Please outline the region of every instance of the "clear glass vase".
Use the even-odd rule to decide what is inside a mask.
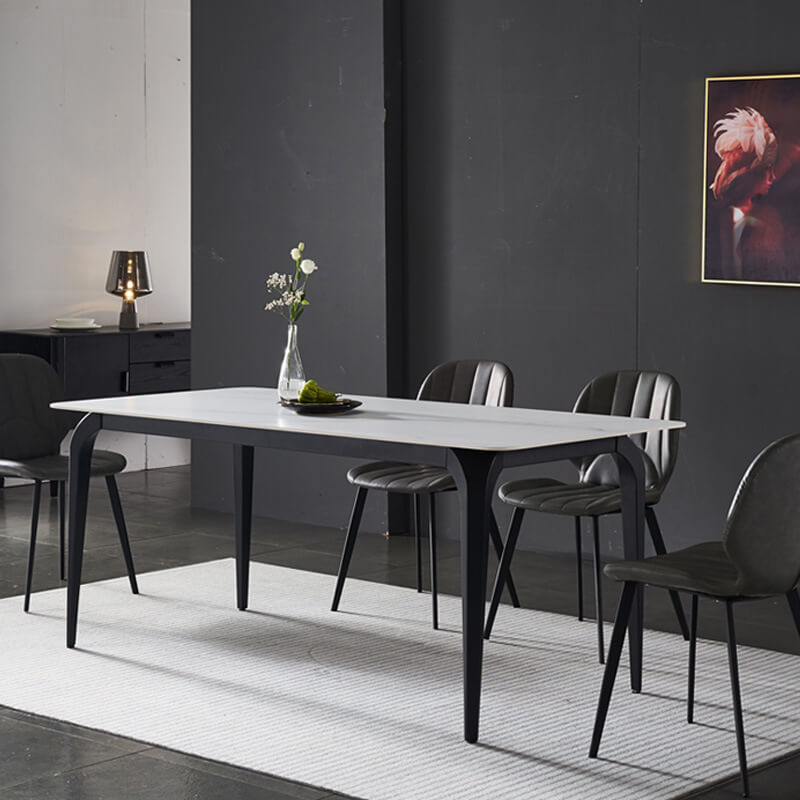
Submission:
[[[297,341],[298,329],[297,324],[289,324],[287,334],[287,342],[278,378],[278,392],[281,400],[297,400],[299,393],[306,381],[305,375]]]

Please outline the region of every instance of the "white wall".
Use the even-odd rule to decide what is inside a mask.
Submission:
[[[150,256],[154,293],[138,301],[140,322],[183,321],[190,319],[190,223],[189,0],[1,0],[0,13],[0,329],[46,327],[56,316],[90,316],[105,324],[117,324],[120,300],[103,292],[111,252],[116,249],[146,249]],[[188,444],[154,438],[116,436],[98,443],[125,452],[133,469],[187,462]]]

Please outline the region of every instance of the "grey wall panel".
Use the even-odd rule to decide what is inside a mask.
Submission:
[[[677,470],[660,508],[665,537],[672,548],[721,535],[725,515],[741,475],[753,456],[774,438],[799,430],[796,402],[800,381],[795,365],[798,289],[700,283],[704,136],[704,78],[711,76],[758,75],[798,72],[796,31],[800,22],[800,5],[780,0],[763,1],[754,15],[752,5],[736,0],[652,0],[642,5],[640,254],[640,365],[664,369],[678,376],[683,390],[683,416],[689,427],[683,435]]]
[[[274,271],[291,271],[289,249],[302,239],[319,267],[309,284],[310,306],[300,323],[300,347],[307,374],[333,390],[384,395],[386,388],[382,40],[381,4],[366,0],[290,2],[239,0],[223,3],[195,0],[192,5],[192,123],[193,381],[196,388],[231,385],[275,385],[287,329],[279,316],[264,311],[266,275]],[[304,459],[266,451],[257,456],[255,513],[344,526],[352,496],[343,474],[350,461],[332,458]],[[230,453],[201,443],[193,451],[193,503],[208,507],[227,508],[230,497]],[[380,528],[383,514],[376,514],[369,524]]]
[[[411,382],[417,384],[434,363],[461,357],[497,358],[508,363],[515,372],[517,405],[570,409],[581,387],[595,374],[635,364],[636,248],[637,27],[639,3],[634,1],[542,3],[410,0],[406,5],[408,264],[412,293],[409,305],[409,358]],[[543,516],[524,525],[522,541],[536,525],[535,546],[563,548],[571,541],[571,527],[556,518]],[[442,503],[446,530],[453,536],[455,518]]]

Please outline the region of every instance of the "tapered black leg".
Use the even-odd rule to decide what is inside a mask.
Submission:
[[[623,532],[623,552],[626,560],[637,560],[644,557],[644,467],[641,450],[626,436],[616,439],[616,453],[620,479]],[[641,586],[637,586],[630,613],[629,628],[630,683],[633,692],[640,692],[642,683],[643,604],[643,594]]]
[[[574,517],[574,524],[575,545],[576,561],[577,597],[577,617],[579,621],[583,621],[583,585],[582,562],[581,527],[581,517]]]
[[[698,617],[698,594],[693,594],[691,600],[690,634],[689,643],[688,689],[687,692],[687,722],[691,724],[693,720],[695,689],[696,659],[696,644]]]
[[[743,793],[744,798],[749,796],[749,778],[747,768],[740,689],[733,609],[732,601],[726,601],[727,633],[730,676],[737,744]]]
[[[492,543],[495,549],[498,559],[501,557],[503,549],[503,542],[499,530],[498,524],[493,509],[489,516],[490,526],[489,530]],[[513,608],[520,608],[520,603],[511,573],[509,568],[507,579],[507,587]]]
[[[456,481],[460,511],[462,626],[464,683],[464,739],[471,743],[477,741],[479,730],[484,621],[488,551],[489,513],[499,470],[494,452],[454,449],[448,451],[446,466]]]
[[[438,592],[437,569],[435,511],[435,496],[432,494],[427,494],[427,509],[429,532],[430,571],[432,606],[432,624],[434,629],[438,629],[439,625],[438,620]]]
[[[70,446],[68,489],[70,494],[68,510],[69,518],[68,531],[67,648],[73,648],[76,642],[79,601],[89,482],[92,451],[97,434],[101,428],[102,416],[88,413],[75,428]]]
[[[114,475],[109,475],[105,477],[113,513],[115,520],[125,563],[131,588],[133,594],[139,594],[134,565],[127,530],[117,485]]]
[[[796,588],[786,594],[787,599],[792,615],[798,633],[800,636],[800,597]]]
[[[341,556],[336,585],[331,608],[332,611],[337,611],[340,601],[358,531],[368,490],[363,487],[358,487],[356,494]]]
[[[49,494],[51,498],[55,498],[59,493],[60,487],[60,482],[54,481],[49,481]]]
[[[61,481],[58,487],[59,513],[59,552],[60,580],[64,581],[66,578],[65,558],[66,546],[65,540],[66,536],[66,481]]]
[[[420,498],[418,494],[413,494],[414,516],[414,530],[416,558],[416,572],[417,592],[422,593],[422,564],[421,535],[422,527]]]
[[[509,572],[511,562],[517,542],[525,509],[517,506],[513,512],[506,541],[499,562],[484,631],[484,638],[488,639],[490,637],[506,578]]]
[[[601,581],[602,577],[599,550],[599,520],[597,516],[592,516],[593,546],[593,558],[596,616],[598,653],[599,663],[603,664],[605,660],[603,620],[602,587]]]
[[[34,484],[29,547],[27,565],[24,604],[24,612],[29,611],[36,543],[40,505],[42,481],[35,479]]]
[[[666,547],[660,529],[655,512],[652,506],[645,506],[645,516],[648,527],[656,554],[661,555],[666,553]],[[689,631],[679,593],[673,590],[669,590],[670,598],[683,636],[685,640],[689,640]]]
[[[248,603],[250,551],[252,515],[254,447],[234,444],[234,493],[237,608],[241,610],[246,610]]]
[[[598,704],[589,754],[589,758],[595,758],[597,755],[609,706],[627,628],[636,596],[637,584],[633,582],[625,582],[620,598],[605,667]]]

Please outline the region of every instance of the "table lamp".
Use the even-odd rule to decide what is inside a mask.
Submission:
[[[106,283],[106,292],[123,297],[119,323],[119,329],[137,329],[139,326],[136,305],[136,298],[152,292],[152,285],[148,257],[146,251],[113,251]]]

